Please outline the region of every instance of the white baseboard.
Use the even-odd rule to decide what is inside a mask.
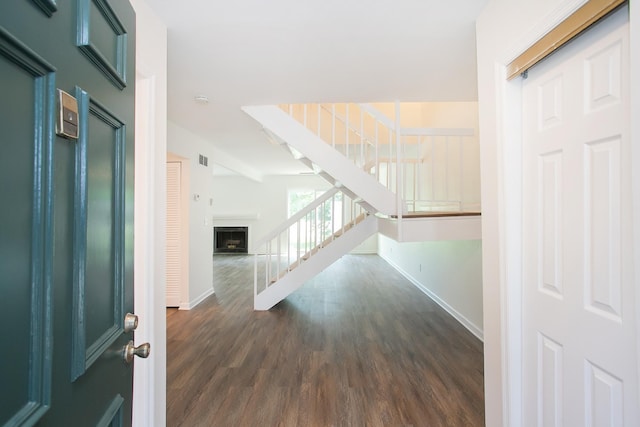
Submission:
[[[413,284],[421,291],[446,311],[468,330],[480,340],[484,342],[483,335],[483,330],[476,325],[452,307],[429,289],[425,287],[417,280],[388,258],[380,254],[378,255],[382,258]]]
[[[210,288],[198,297],[195,299],[187,303],[183,303],[179,305],[179,310],[191,310],[208,297],[215,293],[214,289]]]

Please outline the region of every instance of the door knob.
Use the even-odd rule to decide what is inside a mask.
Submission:
[[[133,342],[134,341],[129,341],[127,345],[123,349],[123,357],[126,363],[131,363],[135,355],[142,358],[147,358],[150,353],[150,343],[144,343],[136,347]]]
[[[137,328],[138,324],[138,316],[134,314],[130,313],[125,314],[124,323],[124,332],[127,333],[134,331]]]

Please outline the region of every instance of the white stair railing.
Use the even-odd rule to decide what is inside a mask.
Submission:
[[[392,122],[372,108],[364,105],[356,104],[281,104],[280,108],[317,135],[323,140],[350,160],[359,168],[363,169],[365,165],[371,163],[377,164],[379,157],[384,155],[383,144],[388,151],[395,142],[395,137]],[[374,168],[373,173],[377,177],[377,172]]]
[[[254,296],[270,287],[281,277],[304,262],[320,250],[342,235],[369,214],[358,204],[336,188],[332,188],[326,192],[275,229],[268,235],[256,243],[256,250],[254,270]]]
[[[364,170],[391,191],[401,196],[408,212],[431,211],[454,211],[479,210],[479,152],[473,129],[463,128],[402,128],[397,132],[395,123],[368,104],[284,104],[279,107],[353,162],[359,168]]]
[[[414,129],[406,128],[401,130],[402,140],[401,148],[403,152],[401,156],[402,162],[402,195],[407,211],[412,212],[446,211],[457,212],[479,210],[479,153],[473,129]],[[394,179],[397,175],[395,168],[395,158],[380,160],[381,179]],[[390,181],[389,186],[396,185]]]

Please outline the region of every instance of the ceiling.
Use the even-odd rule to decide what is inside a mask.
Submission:
[[[168,26],[168,108],[169,120],[210,141],[215,147],[240,160],[263,175],[297,173],[305,169],[284,150],[269,143],[258,125],[239,109],[244,105],[314,102],[455,101],[477,100],[475,36],[475,20],[488,0],[287,0],[146,0]],[[209,104],[195,103],[196,95],[207,95]]]

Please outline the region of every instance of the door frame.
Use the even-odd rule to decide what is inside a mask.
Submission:
[[[135,164],[134,242],[134,310],[141,320],[135,333],[137,342],[151,342],[151,353],[149,358],[143,361],[137,361],[134,371],[133,410],[133,425],[165,425],[166,399],[166,332],[164,255],[165,241],[165,185],[166,135],[159,135],[157,128],[167,122],[159,115],[165,110],[158,107],[158,97],[163,91],[160,80],[138,56],[136,67],[136,141]]]
[[[522,81],[520,77],[507,82],[507,66],[516,56],[530,47],[535,41],[569,16],[586,1],[569,0],[564,2],[515,45],[512,54],[495,63],[494,70],[497,103],[496,116],[497,129],[498,179],[499,246],[500,250],[500,281],[504,285],[500,297],[500,316],[503,320],[500,332],[500,353],[502,357],[502,415],[503,425],[521,425],[523,421],[523,402],[522,377],[523,371],[522,348],[522,242],[522,131]],[[632,179],[633,214],[633,244],[635,249],[640,249],[640,121],[631,121]],[[629,6],[630,31],[630,76],[640,73],[640,9]],[[640,80],[631,79],[630,86],[631,117],[640,117]],[[636,268],[634,272],[636,306],[640,308],[640,268]],[[640,266],[640,250],[634,250],[633,266]],[[640,310],[636,316],[636,330],[640,332]],[[640,382],[640,357],[637,362]],[[640,355],[640,339],[637,344]]]

